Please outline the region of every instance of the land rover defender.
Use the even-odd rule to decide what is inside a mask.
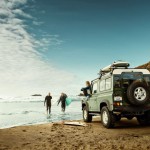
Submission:
[[[90,122],[92,121],[92,117],[96,115],[96,114],[100,114],[101,116],[101,121],[104,127],[109,128],[114,127],[116,121],[118,121],[123,117],[125,117],[130,120],[134,117],[136,117],[138,122],[142,125],[148,125],[150,122],[150,72],[146,69],[137,69],[127,68],[129,67],[129,63],[125,62],[116,62],[104,68],[100,71],[100,76],[96,79],[92,81],[91,82],[92,90],[92,94],[90,98],[85,97],[82,101],[83,120],[86,122]]]

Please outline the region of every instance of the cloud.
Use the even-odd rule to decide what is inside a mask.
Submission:
[[[46,47],[50,44],[62,44],[57,38],[59,36],[52,36],[48,35],[44,37],[40,40],[37,40],[36,37],[27,31],[27,26],[24,20],[17,18],[18,14],[30,19],[34,18],[32,16],[27,14],[19,8],[20,5],[27,4],[27,0],[8,0],[7,4],[5,0],[0,0],[0,7],[3,7],[0,12],[0,71],[1,69],[0,78],[0,88],[1,94],[6,95],[26,95],[37,93],[44,93],[50,91],[55,94],[64,91],[73,92],[71,83],[75,82],[76,78],[74,75],[66,71],[58,69],[54,64],[51,64],[43,60],[41,53],[36,50],[40,47]]]
[[[45,22],[33,21],[33,24],[38,26],[43,24]]]
[[[13,13],[16,15],[22,16],[23,17],[32,19],[33,17],[30,15],[24,12],[20,9],[16,9],[12,11],[14,12]]]
[[[22,1],[18,0],[9,0],[5,1],[7,0],[1,0],[4,1],[4,2],[8,7],[12,9],[17,7],[21,5],[23,5],[27,3],[27,0],[20,0]]]

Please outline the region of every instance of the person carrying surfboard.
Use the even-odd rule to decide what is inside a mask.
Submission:
[[[84,95],[84,96],[89,97],[91,96],[92,92],[91,85],[89,81],[86,81],[86,87],[82,88],[81,91],[83,91]]]
[[[66,105],[66,101],[67,95],[65,93],[61,93],[61,95],[58,101],[57,107],[61,101],[61,106],[62,112],[65,112]]]
[[[46,102],[46,107],[47,113],[48,115],[48,111],[50,115],[51,111],[51,100],[52,98],[51,93],[47,93],[49,94],[45,97],[44,105],[44,107]]]

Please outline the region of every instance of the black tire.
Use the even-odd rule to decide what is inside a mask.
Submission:
[[[147,118],[147,124],[150,125],[150,112],[149,110],[146,114]]]
[[[109,128],[110,128],[114,127],[115,121],[115,117],[111,111],[110,113],[108,109],[105,105],[103,108],[102,106],[101,113],[101,121],[104,127]]]
[[[140,125],[144,126],[148,125],[148,121],[146,117],[146,115],[140,115],[142,116],[137,116],[137,120]]]
[[[138,105],[143,105],[147,104],[150,100],[150,91],[148,89],[147,85],[144,83],[139,81],[135,81],[128,87],[127,91],[127,95],[129,102],[133,105],[140,106]]]
[[[92,115],[90,115],[88,111],[87,106],[84,106],[83,111],[83,118],[84,122],[91,122],[92,120]]]
[[[140,125],[150,125],[150,111],[147,111],[147,113],[146,111],[144,115],[137,116],[137,121],[138,121]]]

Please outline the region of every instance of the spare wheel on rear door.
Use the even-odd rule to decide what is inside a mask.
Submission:
[[[142,105],[144,105],[148,103],[149,101],[150,103],[150,92],[147,85],[146,84],[146,83],[139,81],[135,81],[128,87],[127,92],[127,96],[130,103],[137,106]]]

